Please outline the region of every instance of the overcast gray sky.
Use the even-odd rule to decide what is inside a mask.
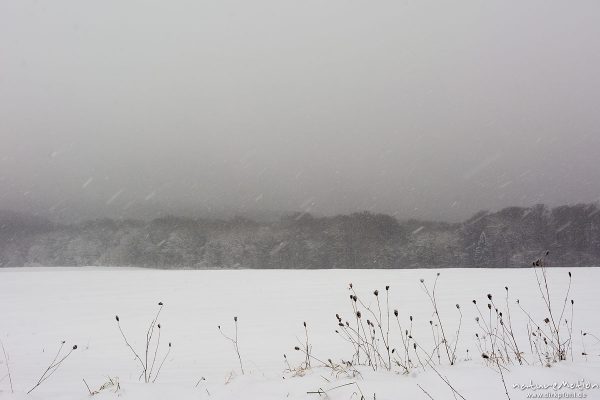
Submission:
[[[0,0],[0,208],[41,212],[60,217],[79,212],[88,215],[136,215],[147,209],[181,212],[311,211],[322,215],[368,209],[409,217],[461,220],[479,210],[543,202],[550,205],[597,201],[600,197],[600,11],[599,1],[372,1],[302,0],[162,1]]]

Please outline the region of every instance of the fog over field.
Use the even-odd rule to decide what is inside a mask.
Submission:
[[[600,5],[597,1],[559,2],[533,1],[390,2],[322,1],[129,2],[31,1],[0,1],[0,208],[37,214],[64,223],[100,217],[149,219],[170,214],[185,216],[279,216],[287,212],[306,211],[325,216],[366,210],[391,214],[401,219],[420,218],[457,222],[466,219],[481,209],[498,210],[508,206],[557,205],[596,202],[600,196],[600,112],[600,45]]]
[[[519,400],[527,398],[600,398],[600,319],[597,312],[600,253],[600,1],[482,0],[301,0],[0,0],[0,400],[152,400],[317,400]]]

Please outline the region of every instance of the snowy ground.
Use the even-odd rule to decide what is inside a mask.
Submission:
[[[11,394],[4,357],[0,352],[0,399],[82,399],[91,397],[82,379],[95,391],[110,377],[118,377],[121,389],[115,392],[107,389],[93,397],[99,399],[318,399],[327,396],[308,393],[323,389],[331,399],[360,399],[359,390],[368,399],[428,399],[418,384],[434,399],[454,399],[452,392],[431,368],[415,368],[409,375],[359,367],[360,377],[337,377],[327,368],[315,366],[300,378],[286,371],[283,354],[287,354],[291,367],[299,365],[305,357],[293,348],[304,340],[303,321],[307,321],[313,354],[320,359],[350,359],[353,347],[334,333],[337,328],[336,312],[347,318],[352,315],[348,286],[350,281],[365,303],[374,304],[373,289],[385,294],[385,286],[390,285],[390,307],[399,309],[401,324],[408,325],[409,314],[414,316],[414,335],[426,348],[433,344],[429,322],[432,317],[432,307],[420,286],[420,277],[429,285],[435,278],[436,270],[205,271],[90,268],[38,268],[0,269],[0,337],[6,349],[15,393]],[[518,340],[532,363],[523,314],[513,302],[518,299],[541,325],[546,315],[532,269],[510,270],[440,270],[438,293],[441,317],[452,342],[458,325],[457,302],[464,315],[457,353],[459,360],[453,367],[447,363],[436,367],[466,399],[506,399],[500,375],[486,364],[478,353],[475,340],[477,311],[472,303],[473,298],[485,307],[488,292],[501,299],[509,285],[512,300],[511,311]],[[573,284],[570,297],[575,300],[573,361],[569,352],[568,361],[548,367],[537,365],[509,365],[504,374],[511,399],[524,399],[531,395],[566,395],[600,399],[600,388],[547,390],[515,389],[514,384],[542,384],[587,382],[600,385],[600,343],[590,335],[581,337],[581,330],[600,336],[598,288],[600,269],[583,268],[573,270]],[[139,382],[139,364],[125,345],[117,327],[115,315],[119,315],[122,327],[133,346],[142,352],[147,327],[156,312],[159,300],[166,304],[160,316],[162,345],[157,358],[162,359],[168,340],[174,344],[155,384]],[[61,340],[78,347],[52,376],[29,395],[25,394],[35,383],[53,358]],[[568,280],[566,269],[551,269],[550,288],[558,305],[562,305]],[[233,316],[239,317],[239,346],[246,374],[242,376],[232,344],[220,335],[216,325],[221,325],[226,333],[233,333]],[[392,324],[390,341],[393,347],[401,347],[398,327]],[[581,356],[584,345],[588,356]]]

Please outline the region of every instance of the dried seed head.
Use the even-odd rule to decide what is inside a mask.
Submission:
[[[413,345],[413,347],[416,351],[417,346],[415,342]]]
[[[394,312],[394,316],[398,317],[399,314],[397,309],[395,309]]]
[[[413,321],[413,316],[411,316],[413,315],[409,316],[410,321]]]
[[[169,341],[168,347],[171,348],[172,347],[172,343],[170,342]]]
[[[300,349],[297,345],[296,347],[295,345],[294,350],[299,351]]]
[[[115,318],[118,323],[120,320],[118,315],[116,315]]]
[[[488,305],[488,309],[492,310],[490,309],[492,308],[490,303],[488,303],[487,307]]]
[[[459,309],[460,309],[460,305],[458,304],[456,304],[456,308]]]
[[[477,317],[475,318],[476,322],[479,322],[479,317]]]
[[[546,317],[544,320],[545,323],[549,323],[550,322],[549,318]]]
[[[482,354],[482,358],[487,359],[489,359],[489,356],[487,354],[483,353]]]
[[[158,329],[162,328],[161,327],[161,324],[160,323],[157,325]]]
[[[505,290],[508,292],[509,289],[508,286],[505,286]]]
[[[73,345],[72,349],[75,350],[79,347],[77,345]]]
[[[352,298],[354,302],[357,302],[357,296],[355,295],[354,294]]]
[[[389,285],[386,285],[385,289],[387,290],[385,291],[389,291],[390,287]]]
[[[378,290],[376,290],[372,293],[376,296],[378,296],[379,293]]]
[[[573,305],[574,304],[574,300],[572,298],[571,300],[571,304]]]
[[[570,279],[572,276],[571,272],[569,270],[568,275]]]
[[[472,300],[473,304],[476,304],[476,300],[474,300],[476,299]]]
[[[339,321],[338,326],[343,327],[344,327],[344,325],[341,321],[340,323]]]
[[[306,328],[307,326],[306,322],[303,322],[304,327]]]
[[[545,255],[547,256],[551,253],[549,251],[546,251]]]
[[[163,302],[159,302],[158,304],[159,306],[163,306]]]
[[[361,318],[361,314],[362,315],[360,311],[357,311],[356,314],[357,318]]]
[[[492,300],[492,295],[491,294],[487,294],[487,298],[490,300]]]
[[[234,322],[237,322],[238,321],[238,317],[236,316],[234,316]]]
[[[440,272],[438,272],[437,274],[438,278],[440,276]]]
[[[353,288],[353,284],[351,283],[349,283],[349,288],[352,289]]]
[[[429,321],[430,325],[434,325],[433,324],[432,320]]]
[[[424,279],[422,277],[420,280],[421,283],[424,283]]]

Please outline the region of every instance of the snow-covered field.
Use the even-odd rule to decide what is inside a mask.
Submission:
[[[286,354],[292,370],[304,361],[304,355],[294,349],[306,340],[303,322],[307,322],[312,355],[322,360],[332,359],[335,363],[353,358],[354,348],[334,332],[338,327],[336,312],[349,321],[355,321],[348,289],[350,281],[362,301],[377,308],[373,291],[378,288],[380,298],[385,305],[385,285],[390,285],[389,296],[390,310],[398,309],[402,327],[410,326],[409,316],[413,315],[413,336],[426,350],[434,347],[430,322],[434,310],[419,282],[422,277],[429,286],[435,279],[437,270],[353,270],[281,271],[237,270],[222,271],[154,270],[92,267],[88,268],[40,268],[0,269],[0,337],[6,350],[14,391],[12,395],[4,356],[0,351],[0,399],[82,399],[90,397],[83,379],[96,391],[111,377],[118,380],[121,389],[107,388],[92,397],[100,399],[320,399],[360,399],[360,392],[368,399],[429,399],[419,385],[435,400],[454,399],[453,393],[432,368],[417,366],[405,375],[398,366],[390,372],[359,366],[357,376],[337,375],[313,359],[313,367],[300,377],[289,371],[282,355]],[[587,383],[600,384],[600,343],[592,335],[600,336],[599,295],[600,269],[584,268],[572,270],[573,282],[569,299],[574,298],[573,347],[565,361],[543,368],[531,353],[524,313],[517,307],[516,298],[541,326],[547,313],[532,269],[441,270],[437,290],[439,311],[449,342],[454,342],[459,320],[458,303],[463,316],[455,366],[435,363],[435,368],[465,399],[507,399],[500,374],[482,358],[475,339],[477,311],[471,300],[475,299],[486,314],[489,292],[504,310],[505,286],[509,286],[512,323],[517,340],[530,365],[509,364],[503,372],[511,399],[524,399],[531,395],[565,395],[600,399],[600,388],[545,390],[512,388],[517,384]],[[155,384],[139,381],[139,363],[125,344],[117,325],[116,314],[129,341],[142,355],[148,326],[158,309],[158,301],[165,303],[159,318],[162,343],[156,358],[162,361],[169,341],[173,345]],[[568,283],[567,269],[551,269],[549,289],[557,308],[561,309]],[[79,345],[48,380],[26,396],[51,362],[63,339],[66,349]],[[240,349],[245,375],[241,373],[234,347],[219,333],[218,324],[226,334],[234,334],[234,316],[238,316]],[[399,328],[393,319],[390,330],[391,347],[402,349]],[[564,316],[571,322],[570,301]],[[310,393],[322,390],[327,394]]]

